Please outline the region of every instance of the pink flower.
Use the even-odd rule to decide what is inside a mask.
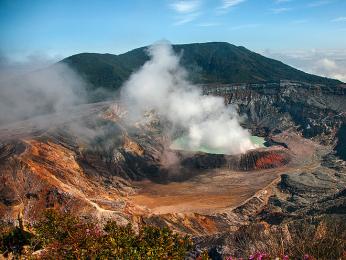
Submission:
[[[258,252],[252,255],[250,255],[249,260],[262,260],[267,257],[269,256],[265,253],[262,253]]]
[[[268,256],[266,253],[260,253],[257,259],[260,260],[262,260]]]
[[[310,258],[311,257],[307,254],[305,254],[303,259],[305,260],[309,260]]]

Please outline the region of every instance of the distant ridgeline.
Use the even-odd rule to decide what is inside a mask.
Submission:
[[[280,82],[280,80],[287,80],[305,82],[312,84],[321,84],[329,86],[335,86],[343,83],[340,81],[309,74],[296,69],[276,60],[268,58],[242,47],[235,46],[231,44],[222,42],[211,42],[207,43],[198,43],[177,45],[173,45],[175,52],[182,54],[181,63],[189,72],[189,79],[196,84],[214,84],[251,83]],[[114,93],[128,79],[130,75],[146,62],[149,58],[145,46],[119,55],[108,54],[86,53],[77,54],[60,61],[67,64],[85,78],[89,84],[89,90],[101,89],[110,90]],[[101,93],[99,98],[103,99]]]

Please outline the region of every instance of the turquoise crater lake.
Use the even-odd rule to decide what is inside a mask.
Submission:
[[[222,149],[218,149],[207,147],[209,146],[202,145],[199,147],[195,148],[191,148],[188,143],[188,138],[187,136],[183,136],[174,140],[170,146],[171,150],[183,150],[188,151],[201,152],[213,154],[227,154],[227,152]],[[250,138],[252,143],[256,145],[257,147],[262,148],[260,147],[265,147],[264,142],[265,144],[265,139],[262,137],[255,136],[251,136]]]

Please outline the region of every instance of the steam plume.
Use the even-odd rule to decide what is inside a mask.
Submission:
[[[230,154],[242,153],[250,149],[255,148],[250,139],[250,133],[239,125],[239,117],[234,107],[230,106],[225,106],[223,98],[219,97],[209,96],[202,95],[201,89],[187,81],[187,73],[185,69],[180,66],[180,58],[174,52],[170,44],[166,43],[158,43],[148,48],[148,53],[151,59],[144,64],[137,72],[132,75],[128,81],[124,84],[122,92],[122,98],[129,107],[132,113],[136,115],[140,115],[149,109],[154,109],[159,115],[162,118],[169,121],[177,129],[182,129],[187,133],[188,143],[191,149],[195,149],[203,145],[215,149],[221,149]]]
[[[61,63],[56,64],[43,69],[37,69],[39,61],[37,60],[34,62],[29,61],[25,63],[17,64],[0,58],[0,126],[17,121],[40,115],[63,111],[65,109],[74,105],[85,102],[85,83],[77,74],[66,65]],[[46,67],[48,62],[42,62],[42,67]]]

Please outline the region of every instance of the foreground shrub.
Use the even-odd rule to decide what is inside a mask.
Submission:
[[[35,235],[32,244],[36,244],[36,247],[40,246],[44,249],[41,255],[42,258],[57,259],[85,259],[89,257],[95,257],[101,248],[99,241],[102,235],[102,230],[91,221],[81,221],[80,219],[70,215],[60,213],[54,210],[49,209],[44,214],[41,220],[36,223],[33,227]]]
[[[131,225],[119,226],[114,221],[110,221],[102,228],[91,221],[82,220],[76,217],[53,210],[47,210],[36,224],[30,227],[31,233],[24,230],[23,225],[19,227],[0,225],[0,253],[6,257],[29,259],[156,259],[184,259],[189,252],[200,260],[206,260],[210,258],[207,251],[203,251],[197,256],[192,249],[191,240],[187,237],[176,234],[167,228],[159,228],[151,226],[140,227],[138,232],[135,232]],[[223,258],[229,260],[244,259],[257,260],[270,260],[274,259],[285,260],[293,259],[310,260],[323,260],[346,259],[346,225],[342,220],[330,219],[313,219],[298,221],[279,226],[270,226],[262,224],[254,224],[241,228],[232,236],[230,247],[234,253],[232,257]],[[215,259],[222,259],[220,254],[212,254]]]
[[[31,242],[33,235],[19,227],[15,227],[11,225],[6,225],[2,223],[0,225],[0,252],[3,256],[7,257],[10,255],[18,256],[24,254],[25,248],[25,246],[29,246]]]
[[[119,226],[113,221],[109,221],[102,229],[97,225],[89,221],[83,221],[69,215],[59,213],[53,210],[47,210],[42,219],[33,227],[36,235],[34,239],[36,245],[40,245],[45,249],[40,257],[50,259],[88,259],[92,258],[101,259],[107,259],[111,258],[122,259],[184,259],[191,246],[190,238],[175,234],[167,228],[162,229],[151,226],[145,226],[141,228],[138,233],[135,233],[131,225],[123,226]]]
[[[121,227],[114,222],[109,222],[105,227],[106,235],[102,237],[101,243],[104,249],[100,254],[100,257],[106,259],[110,257],[120,257],[124,259],[184,259],[189,249],[191,249],[191,242],[187,237],[183,237],[173,233],[172,231],[167,228],[162,229],[151,226],[146,226],[141,229],[138,234],[135,234],[131,226]]]

